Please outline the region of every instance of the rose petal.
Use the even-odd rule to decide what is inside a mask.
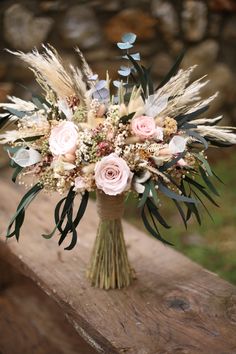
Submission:
[[[173,137],[169,143],[169,149],[172,154],[182,153],[185,149],[186,147],[187,139],[181,136],[176,135],[176,136]]]

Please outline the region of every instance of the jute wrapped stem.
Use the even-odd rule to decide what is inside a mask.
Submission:
[[[97,234],[91,258],[90,265],[88,272],[88,277],[92,286],[102,288],[107,290],[111,288],[120,288],[129,286],[133,277],[131,268],[129,264],[121,220],[124,209],[124,195],[112,196],[107,195],[99,191],[97,193],[97,209],[100,220],[97,232]]]

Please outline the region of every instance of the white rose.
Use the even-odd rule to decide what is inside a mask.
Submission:
[[[66,121],[64,121],[55,127],[51,130],[51,134],[49,138],[49,148],[51,152],[55,155],[57,155],[74,154],[76,149],[77,141],[78,137],[78,133],[76,125],[72,122]]]
[[[130,170],[125,160],[117,156],[117,154],[113,153],[103,158],[98,162],[96,163],[95,168],[95,181],[97,188],[102,190],[105,194],[112,195],[117,195],[122,193],[130,187],[131,180],[133,176],[133,174]]]

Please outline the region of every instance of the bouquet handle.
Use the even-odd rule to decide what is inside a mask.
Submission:
[[[130,266],[127,253],[121,220],[124,209],[124,195],[111,196],[97,190],[97,210],[100,219],[96,238],[91,257],[89,269],[87,274],[92,286],[108,290],[111,289],[126,287],[131,284],[133,277],[133,272]]]

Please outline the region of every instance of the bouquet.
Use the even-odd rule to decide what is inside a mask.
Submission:
[[[42,96],[32,95],[32,101],[27,101],[14,97],[9,97],[10,102],[0,104],[5,111],[0,117],[0,142],[6,146],[14,172],[11,179],[28,188],[8,226],[6,238],[15,237],[18,241],[24,220],[26,209],[41,191],[60,193],[62,198],[55,207],[55,227],[51,234],[42,236],[49,240],[56,232],[59,246],[64,242],[66,250],[71,250],[77,243],[77,228],[85,212],[90,192],[96,191],[97,209],[100,221],[87,275],[93,286],[106,289],[127,287],[132,281],[135,273],[129,264],[121,222],[126,198],[130,192],[135,195],[143,223],[152,236],[165,243],[170,244],[161,234],[159,224],[168,229],[170,227],[162,215],[160,200],[163,196],[172,200],[176,207],[185,226],[193,214],[200,224],[199,206],[206,208],[203,197],[217,206],[212,194],[219,195],[212,181],[212,177],[218,178],[212,170],[207,160],[206,151],[209,146],[225,147],[236,143],[236,136],[232,127],[217,126],[223,117],[205,118],[204,114],[212,100],[216,97],[217,93],[206,99],[201,99],[200,90],[208,83],[202,78],[191,83],[190,78],[194,66],[186,70],[179,69],[183,54],[179,56],[176,62],[158,87],[154,86],[149,69],[140,64],[140,54],[132,51],[137,37],[132,33],[126,33],[117,45],[121,52],[122,65],[119,70],[120,80],[112,81],[107,73],[105,80],[100,80],[97,74],[93,73],[80,50],[76,49],[80,62],[80,67],[66,67],[53,47],[43,46],[42,54],[35,50],[27,54],[20,52],[13,53],[29,65],[44,93]],[[76,198],[80,198],[79,208],[75,211],[74,202]]]

